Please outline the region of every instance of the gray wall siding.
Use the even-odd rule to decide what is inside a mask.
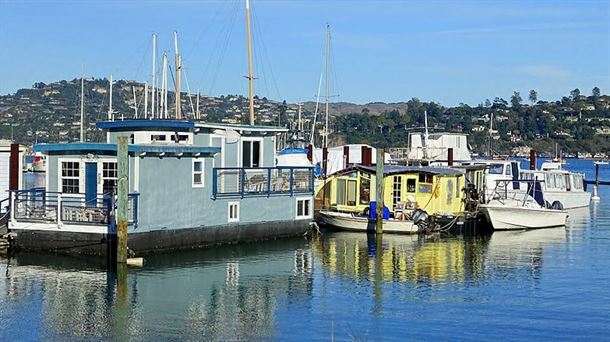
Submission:
[[[296,218],[296,200],[299,196],[279,196],[265,197],[212,199],[212,158],[203,158],[205,167],[204,184],[203,188],[192,187],[192,158],[175,159],[143,158],[140,162],[140,188],[138,228],[132,231],[142,232],[163,229],[176,229],[223,225],[228,224],[228,208],[229,202],[239,202],[239,221],[230,224],[244,224],[257,222],[291,220]]]

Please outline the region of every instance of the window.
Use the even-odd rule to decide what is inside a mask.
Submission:
[[[407,192],[410,193],[415,193],[416,191],[416,179],[407,179]]]
[[[229,202],[228,205],[228,222],[238,222],[239,220],[239,202]]]
[[[311,199],[309,198],[304,198],[298,199],[297,197],[296,204],[296,219],[303,219],[310,218],[311,216]]]
[[[355,206],[356,204],[356,184],[357,184],[356,180],[348,180],[347,185],[347,205],[350,206]]]
[[[260,147],[261,141],[242,141],[242,167],[258,167],[262,166],[261,163]]]
[[[116,193],[118,178],[118,169],[117,162],[103,162],[102,169],[102,181],[103,185],[102,194],[112,194]]]
[[[370,176],[365,174],[364,173],[361,177],[360,182],[360,197],[359,201],[361,205],[368,205],[370,202]]]
[[[397,203],[401,201],[402,187],[402,177],[400,176],[394,176],[393,179],[393,203],[395,207]]]
[[[203,187],[204,185],[204,167],[203,160],[195,160],[194,158],[192,165],[192,186],[195,187]]]
[[[337,192],[337,204],[340,205],[344,205],[346,204],[346,200],[345,196],[346,192],[346,180],[342,179],[338,179],[337,182],[337,188],[336,186]]]
[[[79,193],[80,185],[80,162],[61,162],[61,193],[70,193],[74,194]]]
[[[510,164],[509,166],[508,164],[505,168],[505,175],[512,176],[512,172]]]
[[[154,134],[152,135],[151,136],[151,142],[162,141],[162,142],[166,141],[166,137],[167,138],[165,134]]]
[[[488,174],[500,174],[500,176],[503,172],[503,168],[504,170],[503,164],[491,164],[489,165],[488,166]]]
[[[422,183],[433,183],[433,176],[432,174],[428,174],[420,173],[419,176],[419,182]]]

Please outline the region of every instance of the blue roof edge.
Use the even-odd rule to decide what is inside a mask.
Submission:
[[[117,149],[117,144],[95,143],[69,143],[67,144],[42,144],[34,145],[33,148],[34,152],[112,152],[116,153]],[[191,153],[212,154],[221,153],[221,147],[182,146],[178,145],[128,145],[128,152],[134,153],[139,152],[161,153],[165,152],[170,153]]]
[[[96,127],[100,129],[109,129],[107,130],[119,129],[158,128],[162,128],[185,129],[191,130],[195,128],[195,123],[188,121],[166,120],[127,120],[123,121],[105,121],[96,123]]]

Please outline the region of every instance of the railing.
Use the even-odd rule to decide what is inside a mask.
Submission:
[[[86,199],[84,194],[67,194],[55,192],[47,192],[43,189],[35,188],[26,190],[10,191],[11,219],[18,221],[41,222],[59,224],[107,225],[114,224],[114,214],[116,206],[116,197],[98,194],[95,198]],[[138,193],[129,194],[128,212],[129,216],[128,224],[132,225],[137,227]]]
[[[213,183],[212,187],[213,197],[236,197],[261,196],[282,195],[305,194],[313,194],[314,187],[313,168],[309,167],[262,167],[258,168],[213,168]]]

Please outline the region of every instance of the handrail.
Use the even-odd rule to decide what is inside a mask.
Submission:
[[[227,167],[213,168],[212,181],[212,196],[214,199],[218,197],[241,197],[281,195],[290,195],[308,193],[313,194],[314,189],[313,182],[313,167],[304,166],[302,167],[248,167],[244,168],[236,167]]]

